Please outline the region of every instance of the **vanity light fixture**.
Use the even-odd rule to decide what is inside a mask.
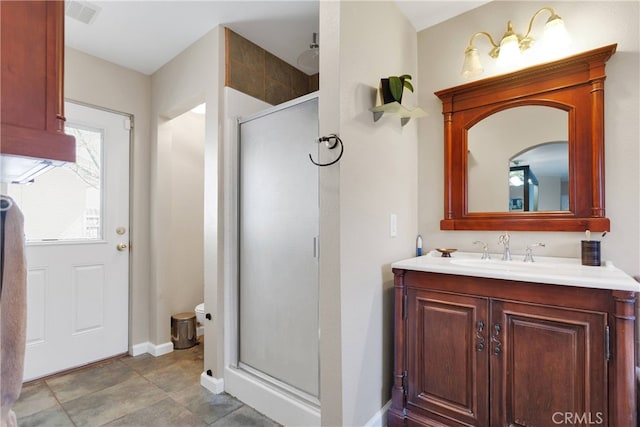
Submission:
[[[313,42],[309,45],[309,49],[301,53],[297,59],[298,66],[302,68],[302,70],[309,74],[316,74],[319,69],[319,45],[317,39],[318,34],[314,32],[313,35]]]
[[[514,31],[512,22],[508,21],[507,30],[498,44],[489,33],[483,31],[473,34],[466,49],[462,73],[464,78],[472,78],[484,72],[477,49],[474,45],[475,38],[481,35],[487,36],[492,47],[488,55],[497,60],[497,65],[503,68],[511,68],[517,65],[521,59],[522,53],[526,51],[532,46],[534,39],[531,34],[534,21],[542,12],[549,12],[551,15],[546,22],[542,41],[543,47],[546,51],[566,49],[570,43],[570,38],[562,18],[558,16],[552,7],[544,7],[536,12],[531,18],[525,35],[518,34]]]

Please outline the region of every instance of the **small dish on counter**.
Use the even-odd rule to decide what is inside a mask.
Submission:
[[[436,248],[437,251],[441,253],[441,257],[451,257],[451,253],[458,251],[456,250],[458,249],[446,248]]]

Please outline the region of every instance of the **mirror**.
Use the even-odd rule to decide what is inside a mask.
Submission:
[[[533,147],[518,155],[510,160],[509,186],[510,212],[519,211],[528,212],[541,211],[569,211],[569,201],[568,186],[569,182],[568,167],[568,141],[561,141],[544,143]],[[522,199],[523,203],[518,203],[518,199]],[[517,207],[522,204],[521,210]]]
[[[442,101],[444,121],[444,218],[441,222],[441,230],[578,231],[608,231],[611,223],[605,215],[604,174],[604,98],[605,64],[618,47],[614,44],[556,61],[442,90],[435,93]],[[563,163],[567,167],[551,173],[543,169],[552,162]],[[553,180],[558,184],[546,186],[543,182]],[[535,162],[532,157],[544,158]],[[523,185],[515,185],[521,179]],[[547,202],[547,196],[555,202]],[[513,185],[508,184],[513,177]]]
[[[542,106],[523,106],[500,111],[475,124],[468,132],[467,188],[469,212],[514,212],[557,211],[568,210],[568,113],[560,109]],[[529,180],[535,180],[535,185]]]

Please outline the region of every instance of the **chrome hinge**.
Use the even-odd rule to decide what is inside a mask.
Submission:
[[[610,329],[608,325],[606,325],[605,328],[605,355],[606,361],[610,361],[611,359],[610,335]]]
[[[402,316],[403,320],[405,320],[407,319],[408,311],[408,295],[404,294],[406,295],[403,295],[403,301]]]
[[[134,124],[133,123],[133,118],[125,118],[123,121],[123,126],[125,130],[129,131],[132,129],[133,129]]]

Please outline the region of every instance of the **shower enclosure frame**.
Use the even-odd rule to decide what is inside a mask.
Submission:
[[[316,319],[318,331],[316,362],[317,366],[317,395],[305,391],[295,386],[266,374],[242,361],[240,347],[241,339],[240,280],[241,260],[241,226],[240,221],[242,196],[241,191],[242,168],[240,163],[242,154],[241,139],[241,126],[245,123],[315,100],[317,106],[320,95],[316,92],[236,120],[235,135],[232,139],[237,143],[230,156],[234,161],[236,169],[234,178],[236,181],[234,198],[235,208],[233,240],[236,246],[228,254],[232,260],[231,267],[235,269],[235,277],[229,293],[229,306],[234,309],[227,318],[229,335],[227,351],[227,367],[225,371],[225,383],[230,385],[231,378],[227,379],[227,374],[231,374],[234,380],[241,377],[255,384],[255,388],[267,388],[276,395],[281,394],[284,401],[291,401],[298,409],[303,408],[304,416],[310,415],[319,420],[320,412],[320,399],[319,324],[319,318]],[[318,236],[314,242],[314,251],[317,257],[317,265],[315,281],[317,287],[319,283],[319,267]],[[315,141],[309,141],[314,143],[307,145],[309,151],[315,159],[319,150]],[[318,136],[317,114],[315,120],[315,138]],[[316,204],[317,215],[315,221],[319,221],[319,206]],[[317,318],[319,313],[318,307],[319,301],[315,300]],[[306,155],[300,161],[307,162],[311,165]],[[316,187],[319,178],[316,173]],[[319,290],[315,290],[317,298]]]

